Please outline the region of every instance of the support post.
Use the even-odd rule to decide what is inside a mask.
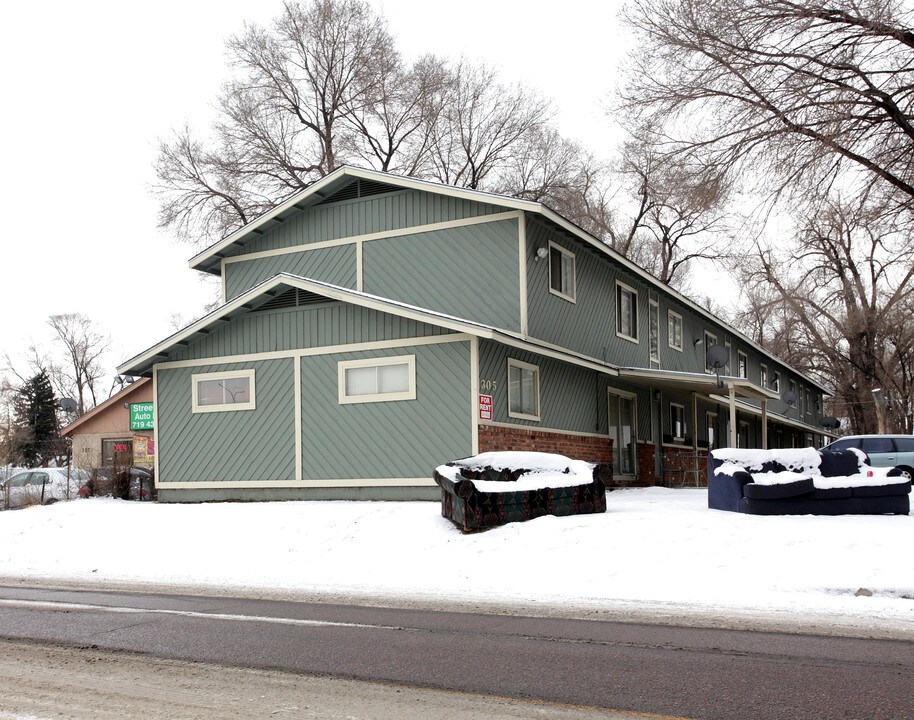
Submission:
[[[767,423],[767,399],[763,398],[762,397],[761,404],[762,439],[762,449],[768,450]]]
[[[733,448],[737,448],[737,429],[736,425],[737,419],[736,407],[735,388],[732,383],[729,386],[729,414],[730,420],[729,447]]]

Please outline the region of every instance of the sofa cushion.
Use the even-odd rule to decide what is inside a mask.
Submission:
[[[773,484],[763,484],[754,482],[746,484],[743,488],[743,497],[759,500],[777,500],[805,495],[815,490],[814,482],[810,477],[788,482]]]
[[[821,476],[828,477],[835,477],[856,475],[860,472],[859,468],[861,459],[859,455],[851,450],[840,450],[836,451],[824,451],[820,452],[821,462],[819,468]]]
[[[846,488],[836,488],[816,489],[809,495],[809,499],[816,500],[843,499],[850,498],[852,495],[852,489],[844,487]]]
[[[913,484],[909,481],[904,483],[897,483],[882,485],[874,485],[851,488],[853,497],[867,498],[897,496],[910,494]]]

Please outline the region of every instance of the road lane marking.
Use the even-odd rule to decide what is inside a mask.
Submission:
[[[300,626],[370,629],[393,631],[410,629],[399,626],[289,618],[219,613],[165,609],[135,608],[129,607],[46,601],[9,599],[0,599],[0,607],[13,607],[75,611],[98,611],[116,614],[155,614],[207,619],[247,622],[253,622]]]

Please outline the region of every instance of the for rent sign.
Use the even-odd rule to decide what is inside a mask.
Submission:
[[[150,430],[154,429],[153,416],[153,403],[149,402],[145,403],[130,403],[130,430]]]

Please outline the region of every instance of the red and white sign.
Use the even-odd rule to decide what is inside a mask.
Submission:
[[[492,420],[493,414],[493,397],[490,395],[479,394],[479,420]]]

